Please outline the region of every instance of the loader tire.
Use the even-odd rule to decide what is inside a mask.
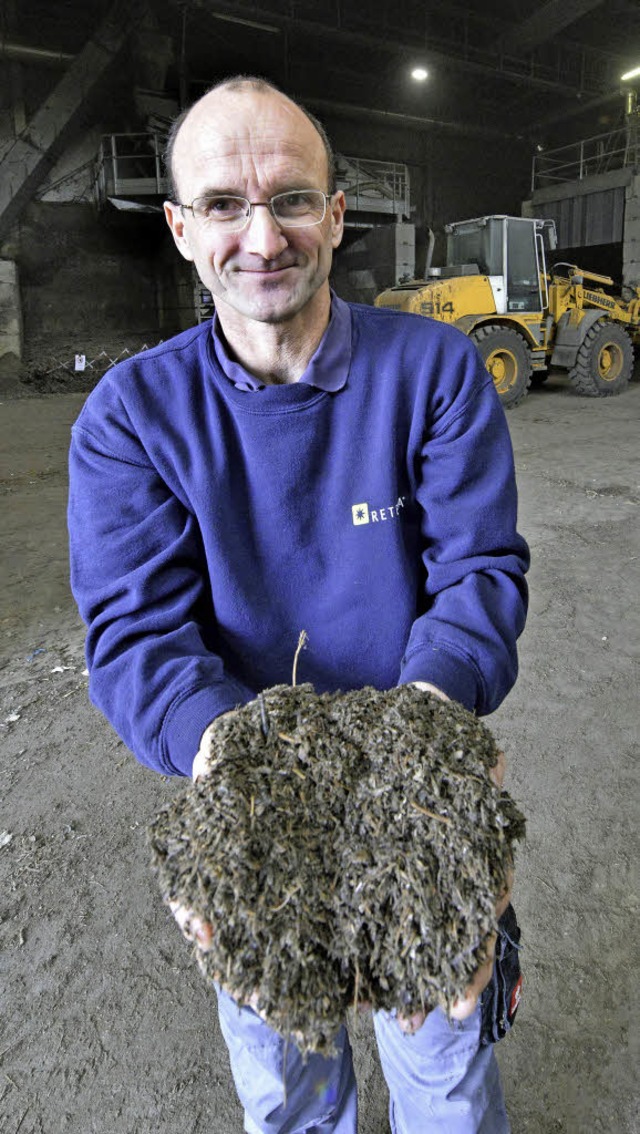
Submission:
[[[525,398],[531,381],[532,367],[529,349],[523,337],[517,331],[498,325],[477,327],[470,336],[476,345],[488,372],[493,379],[494,385],[502,404],[506,409],[515,407]]]
[[[624,328],[606,318],[602,318],[595,322],[586,335],[584,340],[577,353],[575,365],[569,373],[569,380],[580,395],[589,397],[612,396],[621,393],[628,385],[632,375],[634,358],[632,345],[628,335]]]

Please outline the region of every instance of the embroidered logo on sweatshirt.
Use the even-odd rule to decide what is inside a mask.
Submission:
[[[400,496],[395,504],[373,508],[366,502],[352,505],[352,520],[354,525],[358,526],[371,523],[384,522],[398,518],[399,514],[405,506],[405,496]]]

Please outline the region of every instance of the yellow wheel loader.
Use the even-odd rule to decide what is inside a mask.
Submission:
[[[525,396],[531,383],[544,382],[549,366],[565,368],[575,389],[584,396],[606,396],[620,393],[629,383],[633,368],[633,344],[640,343],[640,286],[626,287],[620,297],[603,290],[613,286],[612,278],[587,272],[574,265],[560,262],[547,269],[546,258],[558,246],[554,221],[493,215],[447,225],[447,266],[437,268],[427,267],[426,276],[388,289],[375,298],[375,305],[405,310],[453,324],[474,340],[505,408],[516,406]]]

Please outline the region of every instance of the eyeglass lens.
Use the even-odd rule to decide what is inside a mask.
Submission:
[[[326,210],[326,196],[321,190],[297,190],[275,195],[269,202],[251,204],[246,198],[226,195],[207,196],[196,199],[192,206],[194,216],[199,220],[207,223],[222,224],[229,229],[240,229],[247,224],[253,208],[261,204],[268,207],[277,221],[285,227],[302,227],[320,223],[324,218]]]

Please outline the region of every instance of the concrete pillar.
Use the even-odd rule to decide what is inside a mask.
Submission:
[[[22,318],[17,266],[13,260],[0,259],[0,391],[8,390],[19,381],[20,362],[22,355]]]
[[[640,282],[640,174],[635,174],[626,188],[625,195],[625,208],[623,242],[623,283],[628,284]]]

